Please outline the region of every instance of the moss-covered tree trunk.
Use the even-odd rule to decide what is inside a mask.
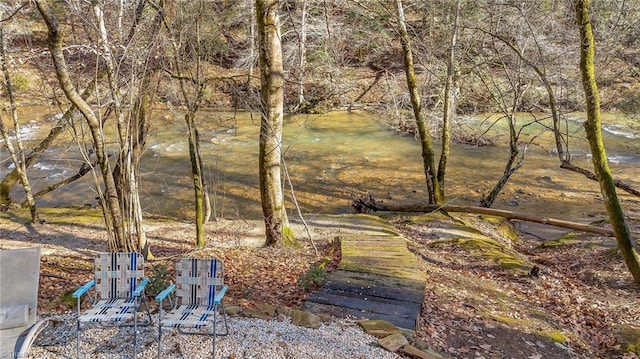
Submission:
[[[296,243],[289,225],[284,204],[281,164],[282,149],[281,144],[284,112],[283,67],[279,19],[278,10],[279,0],[256,0],[256,12],[259,37],[259,60],[261,84],[261,121],[259,147],[259,177],[262,206],[265,224],[266,240],[266,245],[275,245],[280,244],[289,245]]]
[[[205,167],[201,152],[197,119],[197,115],[206,89],[206,81],[204,77],[202,66],[203,50],[201,46],[201,29],[202,17],[207,14],[204,8],[204,1],[200,0],[194,7],[195,13],[186,12],[177,14],[174,2],[161,2],[164,28],[168,33],[174,55],[172,59],[175,73],[173,77],[178,80],[182,99],[188,108],[184,117],[188,130],[188,141],[192,180],[194,187],[195,226],[196,231],[195,248],[203,248],[205,244],[205,224],[208,220],[211,213],[210,199],[208,193],[206,181],[204,177]],[[192,58],[180,51],[179,34],[173,30],[180,29],[180,23],[185,20],[181,16],[187,17],[195,26],[195,34],[193,34],[193,48],[195,52]]]
[[[196,112],[189,110],[185,116],[185,120],[189,130],[189,137],[188,141],[193,183],[194,185],[195,212],[196,232],[196,237],[195,246],[202,249],[205,245],[204,225],[205,221],[205,190],[200,151],[199,144],[199,133],[196,125],[195,118]]]
[[[618,246],[635,281],[640,284],[640,250],[632,238],[616,193],[615,184],[610,171],[602,137],[600,109],[600,100],[597,85],[595,79],[595,69],[594,62],[595,46],[589,12],[589,0],[577,0],[575,4],[576,18],[579,28],[581,44],[580,49],[581,56],[580,67],[587,108],[587,120],[585,124],[586,133],[591,149],[593,165],[598,179],[606,208]]]
[[[422,151],[422,155],[423,165],[429,199],[429,203],[435,203],[439,204],[444,203],[444,198],[443,191],[440,190],[436,173],[435,155],[430,132],[427,121],[422,111],[421,100],[417,84],[412,51],[406,27],[402,1],[396,0],[398,15],[398,25],[404,58],[404,65],[407,83],[413,110],[414,117],[417,125],[418,133]]]

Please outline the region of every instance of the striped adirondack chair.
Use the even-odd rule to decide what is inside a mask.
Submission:
[[[222,300],[228,288],[224,283],[224,267],[223,262],[217,259],[186,258],[176,262],[175,282],[154,298],[160,303],[158,343],[158,359],[161,354],[162,327],[177,328],[180,333],[185,334],[212,336],[212,357],[215,357],[215,337],[229,334],[227,321]],[[162,301],[169,298],[172,308],[163,318]],[[217,325],[221,320],[224,324],[224,332],[217,332]],[[175,290],[175,303],[170,295]],[[200,330],[211,328],[211,332]]]
[[[135,359],[137,352],[137,332],[138,326],[150,325],[152,321],[144,290],[149,281],[144,275],[144,259],[140,253],[116,252],[114,253],[100,253],[94,263],[94,279],[78,289],[73,293],[72,297],[77,299],[77,357],[80,357],[81,323],[97,323],[116,326],[134,326],[134,333],[133,354]],[[81,297],[92,288],[94,288],[92,306],[87,310],[81,313]],[[138,309],[141,304],[145,305],[147,319],[141,323],[138,323]]]

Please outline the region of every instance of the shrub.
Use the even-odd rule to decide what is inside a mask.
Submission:
[[[157,264],[152,267],[151,275],[149,277],[149,283],[146,288],[146,294],[150,296],[154,296],[158,294],[168,286],[171,282],[172,276],[171,272],[166,265],[162,264]]]
[[[327,273],[323,265],[318,265],[310,268],[304,275],[299,278],[297,283],[303,290],[308,291],[321,286],[325,283],[326,279]]]

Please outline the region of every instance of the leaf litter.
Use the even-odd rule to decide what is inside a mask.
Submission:
[[[409,238],[428,278],[421,315],[418,320],[417,337],[438,352],[454,358],[615,358],[638,359],[638,354],[628,350],[615,334],[620,325],[637,329],[640,324],[640,290],[633,284],[622,260],[609,239],[587,240],[582,244],[545,248],[539,239],[526,237],[511,246],[541,270],[538,277],[517,275],[480,261],[473,254],[456,247],[429,245],[434,240],[420,224],[395,224]],[[152,250],[157,259],[147,263],[148,274],[160,264],[167,267],[171,278],[174,259],[186,256],[216,256],[224,261],[227,272],[226,280],[233,289],[228,292],[229,302],[249,307],[262,303],[300,307],[311,292],[300,287],[298,281],[310,268],[324,262],[328,271],[335,270],[340,259],[339,247],[332,240],[334,233],[317,232],[314,236],[320,253],[316,256],[310,243],[301,238],[299,248],[265,248],[243,242],[248,237],[256,236],[255,225],[244,221],[229,221],[223,226],[211,224],[206,236],[211,243],[204,250],[192,250],[193,224],[170,222],[157,224],[148,232],[153,244]],[[3,247],[37,245],[43,247],[39,296],[39,313],[64,313],[74,309],[75,302],[69,294],[92,277],[92,260],[97,252],[106,250],[105,233],[97,226],[54,225],[46,224],[29,231],[20,226],[0,221],[0,232]]]

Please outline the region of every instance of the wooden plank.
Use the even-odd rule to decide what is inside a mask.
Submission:
[[[320,291],[312,293],[307,301],[312,302],[337,306],[347,308],[356,309],[365,312],[376,313],[380,313],[405,317],[417,316],[420,312],[421,308],[421,304],[416,303],[412,303],[375,297],[366,297],[354,295],[349,295],[350,293],[343,292],[338,294],[332,293],[325,291]]]
[[[325,284],[320,291],[311,293],[304,307],[315,308],[324,313],[342,316],[349,315],[374,319],[381,319],[389,321],[400,327],[414,329],[416,321],[420,314],[424,296],[426,274],[420,269],[418,259],[407,249],[407,240],[396,235],[370,235],[354,236],[341,238],[342,259],[337,271],[330,273]]]
[[[373,242],[366,242],[364,243],[344,243],[340,246],[345,250],[348,251],[364,249],[371,250],[383,251],[396,252],[409,252],[405,243],[401,243],[395,244],[396,243]]]
[[[420,272],[419,265],[415,258],[404,255],[402,256],[375,256],[350,256],[344,257],[343,255],[342,261],[356,264],[360,264],[363,266],[369,266],[376,267],[380,266],[393,267],[397,267],[418,272]]]
[[[424,293],[424,289],[420,290],[414,290],[406,288],[402,289],[395,287],[376,285],[371,285],[371,284],[360,286],[349,283],[329,280],[323,287],[322,290],[336,293],[347,292],[369,297],[376,297],[399,300],[421,304],[423,301]]]
[[[390,243],[394,242],[401,243],[407,243],[407,239],[401,236],[395,235],[356,235],[350,236],[340,237],[341,243],[349,243],[353,242],[357,243],[364,242],[386,242]]]
[[[357,297],[351,297],[343,295],[337,295],[321,291],[313,293],[308,299],[307,302],[331,305],[349,309],[356,310],[364,315],[364,313],[371,314],[380,314],[388,316],[396,317],[403,320],[410,319],[414,321],[418,318],[421,310],[421,305],[415,303],[411,303],[399,301],[386,300],[379,298],[375,298],[378,300],[369,300],[369,298]]]
[[[317,313],[322,313],[338,317],[349,317],[375,319],[385,320],[401,328],[407,328],[405,329],[415,330],[415,327],[417,318],[408,318],[398,317],[381,313],[370,313],[348,308],[334,306],[332,305],[308,302],[304,305],[304,309]]]
[[[327,281],[341,282],[364,287],[370,285],[382,286],[390,288],[394,288],[400,290],[406,290],[424,292],[425,284],[425,280],[419,280],[403,279],[391,277],[375,275],[368,273],[363,273],[338,270],[329,274]]]
[[[363,273],[367,273],[401,279],[408,279],[420,281],[420,280],[424,281],[426,277],[425,274],[414,270],[410,270],[399,267],[385,267],[363,266],[343,260],[339,266],[339,270],[356,272]]]
[[[405,266],[409,268],[413,268],[418,269],[418,262],[413,254],[407,253],[400,253],[396,254],[390,253],[383,253],[371,251],[372,252],[367,253],[351,254],[345,256],[343,253],[343,258],[350,261],[357,262],[367,263],[368,262],[380,262]]]

